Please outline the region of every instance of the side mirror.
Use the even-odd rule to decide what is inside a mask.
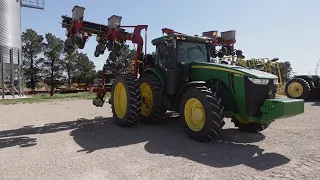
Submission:
[[[216,58],[217,56],[217,55],[216,51],[215,46],[209,46],[209,53],[211,57]]]

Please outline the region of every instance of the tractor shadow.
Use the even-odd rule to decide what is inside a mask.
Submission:
[[[320,101],[314,101],[311,103],[314,103],[310,106],[320,106]]]
[[[320,106],[320,89],[317,89],[315,93],[313,93],[310,97],[305,100],[305,102],[313,103],[312,106]]]
[[[22,148],[25,147],[29,147],[37,145],[37,139],[28,137],[26,136],[28,135],[49,134],[64,131],[82,128],[82,127],[86,127],[88,130],[91,126],[93,128],[98,127],[104,124],[107,121],[112,119],[110,118],[104,118],[98,117],[93,120],[89,120],[81,118],[75,121],[62,122],[56,123],[50,123],[46,124],[43,126],[36,127],[32,125],[28,126],[24,126],[20,128],[16,129],[12,129],[8,130],[0,131],[0,149],[5,148],[16,146],[18,146]]]
[[[18,146],[22,148],[27,147],[34,146],[38,143],[36,143],[36,139],[35,138],[25,137],[14,137],[12,138],[6,138],[0,139],[0,149],[5,148],[16,146]]]
[[[209,143],[202,143],[192,140],[187,137],[181,124],[177,119],[168,117],[161,124],[155,125],[147,125],[139,123],[134,128],[121,128],[114,124],[111,119],[105,119],[105,123],[96,126],[92,120],[88,120],[90,123],[73,130],[70,135],[74,138],[75,142],[83,149],[78,152],[83,152],[90,153],[100,149],[119,147],[146,142],[144,149],[148,152],[154,154],[162,154],[167,156],[182,157],[198,163],[217,168],[230,167],[242,164],[255,169],[262,171],[286,164],[291,161],[286,157],[277,153],[263,153],[265,150],[254,144],[247,144],[261,141],[265,138],[263,134],[252,134],[241,132],[235,129],[225,129],[219,138]]]
[[[307,103],[311,103],[311,106],[320,106],[320,99],[309,99],[308,101],[308,99],[304,101]]]

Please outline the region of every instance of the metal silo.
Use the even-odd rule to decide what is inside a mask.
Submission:
[[[23,84],[22,59],[22,55],[21,51],[22,47],[21,36],[21,7],[27,7],[31,8],[44,9],[44,0],[0,0],[0,85],[1,93],[3,99],[5,94],[11,94],[13,97],[16,93],[21,96],[23,95]]]

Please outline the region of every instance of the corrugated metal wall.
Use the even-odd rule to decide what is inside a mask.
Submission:
[[[10,55],[9,51],[10,47],[15,49],[14,51],[13,64],[18,64],[18,50],[21,50],[21,4],[20,0],[0,0],[0,44],[3,48],[4,63],[10,63]]]

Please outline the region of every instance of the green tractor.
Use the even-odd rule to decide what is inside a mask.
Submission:
[[[293,77],[286,83],[285,90],[286,96],[290,98],[307,100],[311,100],[317,98],[319,98],[320,94],[320,76],[316,75],[297,75]]]
[[[148,67],[139,71],[140,75],[138,79],[131,75],[117,76],[112,86],[110,103],[112,107],[115,123],[121,126],[130,126],[134,125],[139,121],[154,123],[160,122],[163,118],[166,111],[174,111],[180,114],[181,121],[185,123],[185,130],[189,137],[198,141],[209,141],[218,137],[223,130],[225,123],[224,118],[228,117],[240,130],[248,132],[259,132],[267,128],[275,119],[280,118],[294,116],[304,112],[304,101],[295,99],[275,99],[275,95],[277,87],[278,77],[274,75],[260,71],[237,66],[213,63],[211,61],[212,57],[216,57],[221,51],[217,53],[215,44],[206,38],[202,37],[198,37],[181,34],[170,33],[157,39],[152,40],[152,44],[156,46],[155,59],[149,58],[147,62]],[[228,53],[228,49],[222,51]]]
[[[204,32],[201,36],[191,36],[176,32],[170,29],[165,28],[161,31],[167,35],[152,40],[152,44],[156,47],[155,56],[141,56],[144,42],[140,30],[147,29],[148,25],[126,26],[121,26],[121,17],[113,15],[108,20],[108,25],[98,24],[84,20],[84,7],[74,6],[72,17],[63,16],[62,27],[67,29],[66,34],[67,38],[65,50],[68,51],[68,46],[75,45],[82,49],[89,37],[95,34],[98,43],[95,55],[100,55],[107,49],[110,53],[109,58],[117,57],[122,46],[129,40],[138,45],[134,64],[133,73],[118,75],[113,81],[111,87],[111,95],[109,102],[112,108],[114,122],[118,125],[124,127],[131,127],[140,121],[147,123],[157,123],[163,120],[167,111],[173,111],[179,113],[182,122],[189,137],[198,141],[209,141],[218,137],[223,130],[225,123],[225,117],[231,118],[231,120],[240,130],[250,132],[259,132],[267,128],[275,119],[280,118],[294,116],[304,112],[304,101],[300,99],[275,99],[278,77],[268,73],[243,67],[225,64],[214,63],[214,58],[232,55],[242,56],[242,51],[232,49],[235,42],[235,31],[222,32],[221,36],[217,37],[217,31]],[[97,98],[93,100],[93,104],[98,107],[102,107],[104,103],[104,97],[109,88],[104,83],[104,74],[102,73],[102,84],[98,86]],[[133,34],[126,32],[123,28],[134,28]],[[81,41],[76,41],[75,36],[80,37]],[[222,48],[217,50],[217,46]]]

